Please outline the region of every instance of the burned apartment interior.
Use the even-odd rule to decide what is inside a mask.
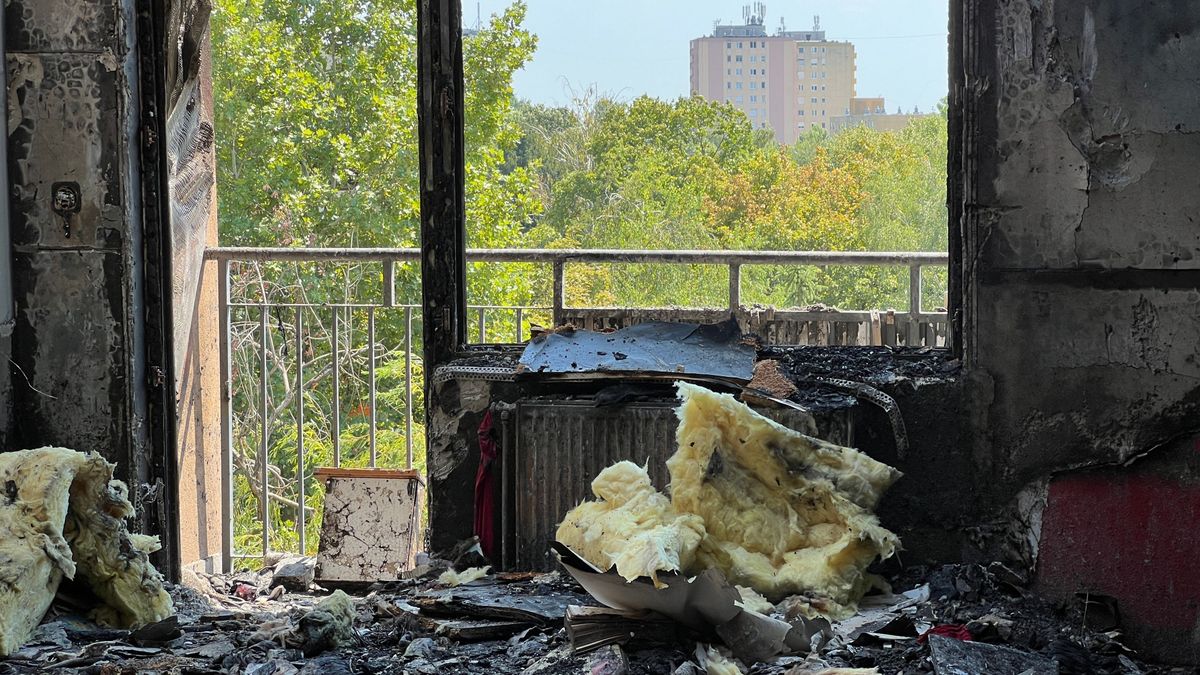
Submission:
[[[0,468],[0,674],[55,670],[102,673],[1053,673],[1191,673],[1200,663],[1200,362],[1200,3],[1099,0],[957,0],[950,5],[949,292],[946,334],[927,341],[918,323],[892,325],[908,337],[897,346],[811,346],[764,341],[776,320],[736,304],[737,257],[730,258],[732,308],[663,318],[618,311],[602,325],[556,303],[555,324],[523,344],[484,347],[467,342],[461,0],[417,0],[420,179],[420,260],[426,471],[303,467],[326,482],[325,514],[319,554],[235,556],[230,532],[229,359],[223,347],[231,253],[219,246],[208,0],[9,0],[4,11],[8,203],[1,271]]]

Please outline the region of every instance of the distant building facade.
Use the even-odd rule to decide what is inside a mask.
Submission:
[[[745,112],[755,128],[773,130],[777,143],[791,144],[813,127],[832,133],[859,123],[890,130],[902,121],[890,118],[911,116],[885,115],[883,98],[859,99],[856,95],[856,53],[853,43],[827,40],[817,17],[812,30],[787,30],[782,26],[770,36],[765,27],[765,7],[761,2],[744,8],[742,25],[715,25],[712,35],[693,39],[690,44],[690,85],[692,94],[711,100],[730,104]]]
[[[901,130],[913,120],[928,116],[917,113],[910,114],[898,113],[890,114],[886,112],[884,98],[855,98],[851,100],[848,114],[832,118],[829,129],[830,133],[837,133],[852,127],[862,126],[881,131],[895,132]]]

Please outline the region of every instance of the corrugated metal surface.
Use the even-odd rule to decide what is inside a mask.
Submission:
[[[604,468],[624,459],[648,465],[651,478],[660,490],[670,481],[664,462],[675,452],[676,419],[674,401],[636,403],[619,407],[594,407],[590,402],[561,400],[524,400],[516,403],[511,444],[501,455],[512,460],[505,472],[510,502],[503,511],[507,516],[502,535],[508,539],[506,567],[523,570],[551,570],[555,565],[548,548],[560,519],[570,508],[590,497],[590,482]],[[762,411],[786,426],[842,444],[850,444],[849,410],[822,415],[817,419],[792,409]]]

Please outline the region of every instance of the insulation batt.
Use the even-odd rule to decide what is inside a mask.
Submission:
[[[668,498],[654,488],[646,469],[627,460],[604,469],[593,481],[591,487],[598,501],[584,502],[569,512],[557,530],[556,539],[604,571],[615,566],[618,574],[629,581],[646,576],[650,577],[658,588],[663,586],[656,573],[689,570],[693,568],[697,548],[704,534],[702,519],[698,515],[676,513]]]
[[[819,601],[812,603],[834,619],[850,615],[873,581],[865,570],[874,559],[891,557],[899,543],[895,535],[881,526],[872,511],[885,490],[901,476],[900,472],[859,452],[801,434],[761,416],[731,396],[683,382],[676,384],[682,403],[678,410],[677,452],[666,462],[671,478],[671,499],[655,491],[645,470],[625,461],[602,471],[591,487],[600,501],[583,503],[566,515],[557,535],[560,541],[603,570],[615,565],[623,578],[652,577],[659,571],[694,573],[711,567],[720,570],[733,583],[754,589],[772,603],[798,593]]]
[[[486,577],[490,570],[490,566],[485,567],[474,567],[465,569],[461,572],[457,572],[453,569],[448,569],[438,577],[437,583],[450,587],[454,587],[470,583]]]
[[[167,618],[173,610],[169,595],[163,590],[162,577],[149,563],[148,554],[159,548],[158,538],[129,533],[124,521],[135,513],[125,484],[112,479],[114,466],[95,453],[83,453],[61,447],[0,453],[0,606],[0,655],[9,655],[27,641],[51,603],[62,579],[82,577],[103,603],[93,614],[96,621],[119,627],[135,627]]]

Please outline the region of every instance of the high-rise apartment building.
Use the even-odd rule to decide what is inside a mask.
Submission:
[[[788,31],[783,26],[771,36],[765,28],[765,6],[761,3],[745,6],[742,25],[716,25],[712,35],[691,40],[691,92],[707,99],[729,103],[745,112],[756,128],[773,129],[777,142],[792,144],[807,130],[816,126],[833,132],[832,118],[851,115],[851,102],[856,96],[856,56],[853,43],[827,41],[817,19],[812,30]]]

